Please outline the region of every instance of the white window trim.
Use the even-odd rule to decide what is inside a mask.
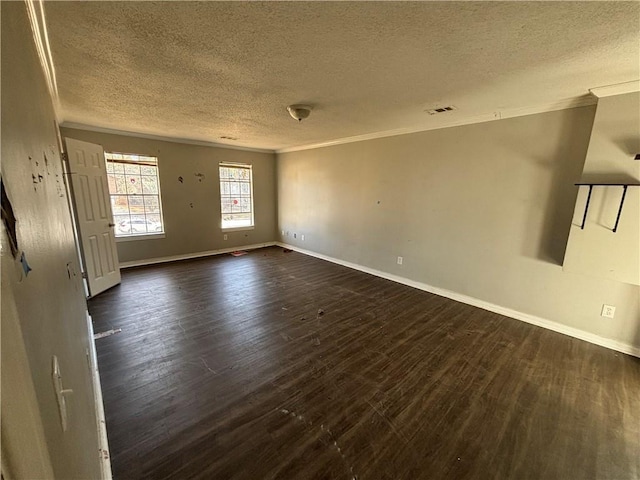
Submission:
[[[254,230],[255,228],[255,221],[253,226],[235,227],[221,227],[221,231],[226,232],[243,231],[250,230]]]
[[[222,232],[228,232],[254,230],[255,228],[255,208],[254,187],[253,164],[248,164],[225,162],[219,162],[218,169],[218,185],[220,184],[219,167],[226,167],[245,168],[249,169],[250,173],[251,203],[251,225],[240,227],[222,227],[222,211],[220,211],[220,227]],[[221,193],[219,190],[219,197],[218,202],[221,203]]]
[[[105,154],[112,154],[142,156],[156,158],[156,164],[157,174],[156,176],[158,184],[158,198],[160,210],[160,215],[163,231],[161,232],[122,236],[114,235],[116,243],[140,240],[149,240],[165,238],[166,231],[165,226],[165,222],[160,181],[160,164],[158,155],[135,153],[128,153],[112,151],[106,152],[105,150]],[[105,167],[109,160],[105,156]],[[109,198],[111,202],[111,193],[109,190]],[[112,222],[114,222],[113,217],[113,212],[112,215]]]
[[[143,240],[151,240],[165,238],[166,234],[162,232],[156,234],[150,233],[138,235],[123,236],[115,237],[116,243],[132,241]]]

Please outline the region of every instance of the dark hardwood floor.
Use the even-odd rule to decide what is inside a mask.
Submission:
[[[123,283],[89,302],[96,332],[122,327],[122,333],[96,340],[114,477],[120,479],[421,479],[634,479],[640,478],[640,360],[537,327],[317,259],[275,248],[256,250],[243,257],[222,256],[122,271]]]

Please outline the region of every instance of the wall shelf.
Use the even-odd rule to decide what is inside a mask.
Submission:
[[[587,199],[583,216],[581,227],[584,230],[592,192],[594,186],[603,187],[622,187],[623,189],[622,195],[614,227],[612,230],[615,234],[617,230],[620,218],[626,195],[628,187],[640,187],[640,183],[576,183],[575,185],[579,187],[584,186],[588,186],[589,188]]]

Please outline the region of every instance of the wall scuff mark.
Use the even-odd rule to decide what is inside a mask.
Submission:
[[[25,276],[26,277],[32,269],[29,265],[27,261],[25,253],[24,254],[24,250],[21,254],[20,260]]]

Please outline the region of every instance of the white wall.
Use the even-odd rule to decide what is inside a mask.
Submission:
[[[5,478],[23,474],[25,478],[52,478],[47,472],[52,470],[54,478],[100,478],[97,428],[92,382],[86,352],[91,342],[86,321],[86,306],[62,174],[53,107],[34,45],[24,2],[1,2],[1,64],[2,178],[17,219],[17,235],[20,252],[24,252],[32,271],[26,275],[18,259],[14,259],[8,246],[6,230],[2,228],[2,413],[2,451],[11,453]],[[62,431],[52,379],[52,355],[58,355],[65,388],[74,390],[68,401],[69,429]],[[20,390],[4,390],[16,371],[4,372],[5,368],[22,368],[26,376]],[[37,432],[44,433],[46,448]],[[27,396],[23,399],[16,398],[17,393]],[[35,392],[35,399],[28,395]]]
[[[617,231],[613,231],[623,191],[621,187],[593,187],[584,229],[580,229],[588,195],[588,187],[582,186],[577,200],[564,265],[565,271],[590,275],[632,284],[640,285],[640,187],[628,187]],[[640,183],[640,161],[634,160],[634,155],[640,153],[640,92],[599,98],[581,181],[587,182],[608,183]]]
[[[279,229],[290,233],[281,237],[284,242],[323,255],[446,290],[607,339],[631,348],[640,346],[640,312],[637,287],[607,279],[563,272],[562,264],[577,192],[574,184],[580,178],[594,116],[593,106],[290,153],[278,155]],[[614,321],[599,317],[603,302],[618,307]],[[397,256],[404,256],[404,265],[396,265]]]

